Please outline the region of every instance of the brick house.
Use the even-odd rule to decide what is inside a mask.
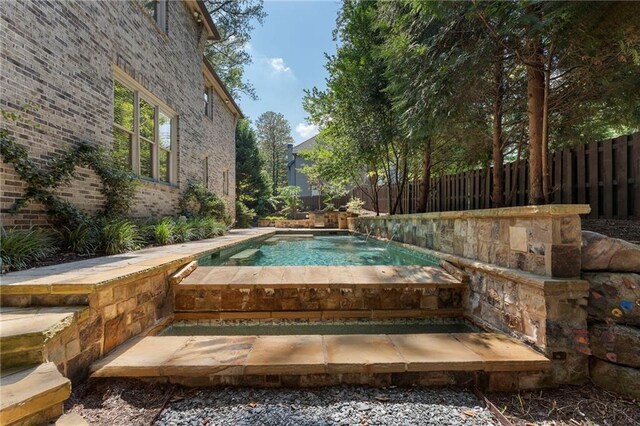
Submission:
[[[130,167],[141,178],[133,213],[137,217],[169,215],[177,213],[179,198],[189,179],[198,179],[226,200],[231,216],[235,214],[235,126],[242,113],[203,55],[206,42],[220,37],[201,0],[59,1],[9,0],[0,2],[0,54],[1,60],[0,109],[17,112],[26,103],[36,108],[23,114],[38,127],[5,122],[1,125],[10,129],[18,142],[28,146],[32,158],[44,161],[83,141],[97,144],[111,150],[113,157]],[[27,227],[47,223],[40,205],[30,205],[20,215],[12,216],[6,212],[24,188],[10,165],[0,162],[2,225]],[[96,211],[101,205],[100,183],[92,170],[80,169],[76,180],[59,193],[86,211]]]

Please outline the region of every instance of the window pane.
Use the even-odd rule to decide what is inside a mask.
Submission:
[[[209,114],[209,96],[208,89],[205,88],[204,95],[204,112],[207,117]]]
[[[131,147],[132,135],[121,129],[114,127],[114,134],[113,157],[116,163],[121,167],[127,169],[131,169]]]
[[[128,130],[133,131],[134,113],[134,92],[124,86],[116,80],[114,80],[114,122]]]
[[[138,1],[146,12],[151,16],[157,21],[157,0],[138,0]]]
[[[153,106],[142,99],[140,99],[140,136],[155,142],[155,110],[154,106]]]
[[[162,112],[159,112],[159,120],[158,118],[159,126],[159,131],[160,147],[170,150],[171,148],[171,118]]]
[[[159,176],[159,180],[167,182],[171,181],[170,180],[170,166],[169,168],[170,160],[170,152],[162,149],[160,149],[160,159]]]
[[[152,178],[153,177],[152,170],[152,152],[153,144],[147,141],[140,139],[140,172],[141,176]]]

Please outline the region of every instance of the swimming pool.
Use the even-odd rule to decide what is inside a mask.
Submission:
[[[231,265],[262,266],[310,266],[314,265],[327,266],[403,265],[429,266],[438,264],[438,260],[422,253],[374,239],[355,236],[324,236],[304,235],[290,236],[276,235],[264,241],[238,247],[200,258],[197,263],[202,266],[220,266]]]
[[[245,336],[260,335],[333,335],[366,334],[418,334],[463,333],[476,332],[480,330],[460,320],[436,323],[429,319],[421,320],[410,320],[402,319],[380,321],[363,320],[315,322],[293,321],[274,322],[274,323],[255,321],[236,322],[232,321],[220,321],[210,325],[201,325],[178,322],[172,324],[161,332],[161,336],[189,336],[193,335],[218,336],[241,335]]]

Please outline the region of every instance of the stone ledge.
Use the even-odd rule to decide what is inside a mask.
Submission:
[[[342,319],[376,319],[399,318],[430,318],[434,317],[441,318],[458,318],[464,315],[464,308],[458,309],[440,309],[434,310],[418,309],[396,310],[391,309],[387,310],[336,310],[314,311],[262,311],[240,312],[225,311],[219,312],[184,312],[176,311],[174,314],[174,320],[227,320],[250,319],[300,319],[319,320]]]
[[[259,230],[250,232],[239,231],[222,237],[167,246],[149,248],[133,252],[34,269],[9,273],[1,276],[0,289],[2,294],[9,295],[52,294],[69,295],[88,294],[96,290],[134,281],[151,276],[162,271],[167,271],[202,257],[228,248],[238,244],[269,237],[275,234],[274,230],[263,231]]]
[[[425,253],[427,255],[435,257],[448,262],[456,266],[481,271],[487,274],[545,290],[545,294],[552,295],[557,291],[568,292],[574,291],[585,292],[589,289],[589,285],[586,280],[569,278],[556,278],[508,268],[487,263],[425,248],[397,242],[393,243],[407,248]],[[558,288],[562,285],[562,289]]]
[[[385,220],[392,219],[396,220],[413,219],[437,219],[444,220],[474,218],[488,218],[486,219],[525,217],[559,217],[563,216],[588,214],[591,210],[589,205],[583,204],[560,204],[554,205],[549,205],[513,207],[493,209],[487,209],[456,211],[421,213],[399,215],[379,216],[369,216],[359,217],[355,220]]]

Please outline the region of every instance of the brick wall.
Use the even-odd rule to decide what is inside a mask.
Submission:
[[[0,59],[2,63],[0,82],[0,109],[18,112],[22,105],[32,103],[36,110],[23,114],[39,127],[5,122],[1,125],[10,129],[19,143],[28,146],[31,157],[45,165],[47,161],[83,140],[111,149],[112,143],[113,107],[113,64],[118,67],[177,112],[177,156],[178,180],[175,186],[143,181],[138,191],[133,216],[139,216],[175,214],[180,193],[188,178],[202,179],[205,155],[209,157],[209,187],[222,196],[222,170],[229,169],[229,194],[226,198],[233,214],[235,194],[235,116],[213,92],[213,119],[204,116],[202,104],[204,81],[202,70],[202,55],[207,31],[194,22],[184,1],[169,1],[169,34],[164,34],[135,1],[76,1],[44,2],[8,0],[0,3]],[[2,221],[5,226],[18,225],[24,227],[46,223],[41,206],[31,205],[18,216],[10,216],[5,212],[22,193],[23,186],[10,165],[0,162],[0,173]],[[96,211],[101,205],[100,183],[92,171],[80,169],[77,178],[67,187],[60,189],[59,194],[88,211]]]

